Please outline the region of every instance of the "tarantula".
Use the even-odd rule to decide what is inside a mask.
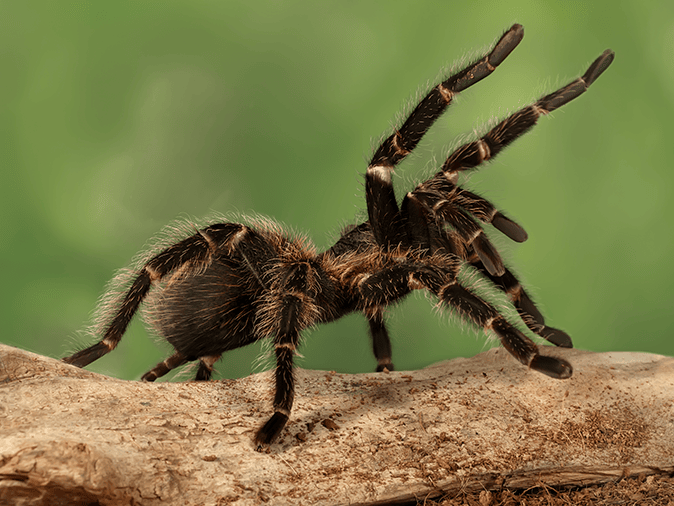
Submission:
[[[356,311],[366,316],[378,371],[393,370],[390,341],[384,318],[384,310],[417,289],[426,289],[437,298],[439,306],[449,306],[470,322],[495,334],[504,346],[521,364],[554,378],[569,378],[573,367],[564,359],[540,355],[536,344],[456,276],[463,268],[476,271],[508,296],[527,328],[557,346],[572,347],[571,339],[565,332],[545,325],[544,318],[484,233],[482,224],[490,224],[514,241],[521,242],[528,238],[524,229],[496,209],[490,202],[458,185],[458,174],[486,162],[535,125],[540,115],[549,113],[581,95],[610,65],[615,55],[609,49],[594,61],[583,76],[507,117],[478,139],[463,145],[450,154],[438,173],[405,195],[399,206],[392,184],[392,170],[409,153],[449,105],[455,95],[489,75],[515,48],[523,38],[523,27],[515,23],[484,56],[430,89],[404,121],[375,151],[365,173],[368,221],[347,228],[332,247],[318,254],[305,238],[291,236],[272,220],[253,220],[249,225],[225,222],[211,224],[176,242],[144,261],[130,279],[125,293],[117,299],[103,327],[101,341],[62,360],[82,368],[115,348],[142,302],[154,287],[148,314],[151,326],[175,348],[175,352],[141,377],[150,382],[183,364],[199,360],[196,380],[209,380],[215,363],[224,352],[270,337],[276,356],[274,413],[255,434],[257,449],[273,443],[288,421],[295,394],[293,363],[303,330]]]

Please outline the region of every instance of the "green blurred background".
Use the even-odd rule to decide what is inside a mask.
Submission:
[[[344,225],[364,216],[363,173],[372,146],[421,87],[442,68],[487,47],[515,21],[525,25],[525,40],[494,75],[465,92],[422,143],[418,153],[397,170],[400,192],[431,172],[460,137],[574,78],[608,46],[617,53],[613,66],[581,98],[540,121],[537,127],[469,180],[469,187],[486,196],[525,227],[531,239],[520,246],[498,241],[552,324],[568,331],[577,347],[596,351],[632,350],[674,355],[673,232],[674,2],[609,1],[579,2],[510,1],[506,2],[221,2],[220,1],[0,2],[0,193],[0,257],[4,267],[0,306],[3,326],[0,342],[59,358],[88,342],[77,332],[85,327],[107,282],[165,225],[182,216],[203,217],[214,211],[265,214],[310,235],[320,249],[328,246]],[[436,313],[421,294],[389,311],[397,369],[417,369],[436,361],[479,353],[488,346],[482,334]],[[301,366],[345,372],[373,371],[374,363],[363,318],[355,315],[307,334]],[[122,378],[135,379],[167,354],[167,349],[148,337],[140,321],[134,322],[118,349],[89,368]],[[255,346],[227,354],[217,367],[223,377],[242,376],[252,371],[261,348]]]

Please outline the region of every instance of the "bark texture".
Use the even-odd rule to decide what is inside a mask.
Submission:
[[[446,361],[419,371],[350,375],[320,371],[298,370],[296,403],[289,424],[276,444],[266,452],[256,452],[251,441],[256,430],[271,414],[271,376],[266,372],[241,379],[198,383],[146,383],[118,380],[66,365],[56,360],[0,345],[0,505],[94,504],[107,505],[282,505],[395,504],[464,491],[598,483],[636,474],[674,473],[674,358],[642,353],[600,353],[544,347],[543,353],[564,357],[575,366],[572,379],[558,381],[524,368],[501,349],[493,349],[472,358]]]

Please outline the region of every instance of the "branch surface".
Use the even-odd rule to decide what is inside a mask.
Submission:
[[[271,414],[271,376],[266,372],[241,379],[196,383],[144,383],[114,379],[0,344],[0,504],[20,505],[67,504],[135,505],[392,504],[462,491],[599,483],[637,474],[674,473],[674,359],[654,354],[618,352],[602,353],[544,347],[542,353],[562,357],[574,365],[574,375],[569,380],[555,380],[524,368],[499,347],[469,359],[454,359],[417,371],[350,375],[299,369],[296,401],[288,427],[267,453],[256,452],[251,441],[256,430]]]

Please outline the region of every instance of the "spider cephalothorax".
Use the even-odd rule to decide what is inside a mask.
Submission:
[[[510,54],[523,37],[523,28],[516,24],[503,35],[488,54],[432,88],[404,121],[376,150],[366,171],[367,222],[348,228],[331,248],[318,254],[306,239],[291,236],[270,220],[258,220],[245,224],[221,222],[212,224],[172,244],[142,263],[104,322],[101,341],[63,360],[82,368],[115,348],[142,302],[154,287],[147,309],[149,322],[175,349],[175,353],[141,377],[150,382],[187,362],[200,360],[196,380],[209,380],[214,363],[223,353],[264,338],[272,339],[276,356],[274,414],[259,430],[254,438],[258,447],[272,443],[287,423],[294,398],[293,362],[303,329],[337,319],[349,313],[360,312],[367,318],[378,371],[392,370],[390,342],[383,316],[384,310],[416,289],[426,289],[437,298],[439,306],[449,306],[467,320],[495,334],[506,349],[524,365],[555,378],[569,378],[573,367],[563,359],[540,355],[537,346],[469,285],[461,282],[459,272],[464,269],[476,271],[509,297],[527,328],[557,346],[572,347],[568,334],[545,325],[543,317],[485,235],[482,224],[490,224],[515,241],[522,242],[528,237],[521,227],[495,209],[491,202],[457,185],[458,172],[479,166],[533,126],[541,114],[546,114],[581,95],[613,61],[613,52],[606,50],[580,78],[507,117],[481,137],[454,150],[434,177],[420,184],[397,204],[390,172],[413,148],[458,93],[487,76]]]

